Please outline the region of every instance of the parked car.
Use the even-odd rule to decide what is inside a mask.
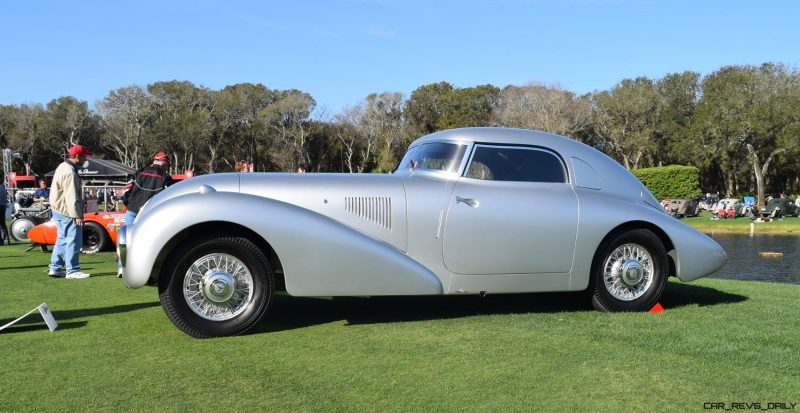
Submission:
[[[708,211],[712,211],[715,204],[717,204],[718,200],[716,196],[711,195],[707,195],[702,197],[699,199],[699,206],[701,210]]]
[[[20,242],[29,242],[29,231],[37,225],[46,222],[51,219],[52,213],[49,203],[45,202],[37,202],[28,207],[16,207],[12,217],[12,221],[10,225],[10,233],[13,238]]]
[[[666,207],[665,206],[667,212],[671,215],[679,218],[692,217],[698,216],[700,210],[697,198],[693,198],[689,199],[672,199]]]
[[[118,229],[124,224],[124,211],[116,212],[94,212],[84,214],[84,218],[82,246],[81,251],[85,253],[91,253],[103,251],[112,248],[116,242]],[[32,227],[27,234],[30,242],[42,245],[54,245],[57,237],[57,230],[55,221],[50,220]]]
[[[271,306],[276,290],[285,290],[290,296],[347,296],[481,294],[590,290],[592,304],[601,311],[637,311],[650,309],[662,296],[668,275],[688,282],[717,271],[726,261],[725,251],[711,238],[668,216],[653,195],[626,169],[602,153],[575,140],[543,132],[498,128],[466,128],[438,132],[413,141],[394,174],[334,174],[234,173],[206,175],[173,185],[149,201],[131,225],[120,230],[117,247],[125,269],[123,279],[127,287],[138,288],[152,280],[158,287],[161,303],[171,322],[194,338],[242,334],[258,323]]]
[[[792,199],[785,198],[772,198],[767,204],[764,209],[759,212],[762,218],[777,218],[789,216],[800,216],[800,211]]]

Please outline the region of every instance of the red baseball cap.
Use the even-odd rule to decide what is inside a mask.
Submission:
[[[92,155],[81,145],[75,145],[68,149],[68,153],[71,157],[72,156],[90,157]]]
[[[164,152],[159,152],[155,154],[154,155],[154,160],[165,161],[165,162],[169,160],[168,155]]]

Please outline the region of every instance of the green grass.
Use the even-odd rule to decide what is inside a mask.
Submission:
[[[267,318],[251,335],[198,341],[183,334],[169,322],[159,306],[155,287],[127,290],[114,275],[113,253],[81,256],[82,268],[96,276],[86,280],[51,279],[45,273],[50,254],[37,251],[23,252],[25,245],[0,247],[0,325],[47,301],[61,328],[51,334],[36,313],[0,334],[0,410],[6,411],[394,411],[665,411],[702,411],[704,402],[800,402],[800,286],[766,283],[705,279],[692,283],[670,282],[663,298],[666,313],[601,314],[590,309],[584,297],[577,294],[536,294],[478,297],[341,298],[331,299],[279,297]]]
[[[703,212],[697,217],[680,219],[685,223],[703,232],[710,233],[749,233],[751,220],[745,217],[739,217],[735,219],[731,219],[711,220],[711,214],[708,212]],[[773,234],[800,234],[800,218],[796,217],[788,217],[781,220],[776,220],[769,222],[756,222],[753,227],[754,233]]]

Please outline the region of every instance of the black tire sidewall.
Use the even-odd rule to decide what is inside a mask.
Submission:
[[[169,277],[159,281],[162,305],[170,320],[179,328],[191,336],[199,338],[225,336],[241,334],[256,324],[267,311],[271,303],[274,284],[271,268],[264,254],[249,240],[237,237],[211,238],[210,239],[179,248],[169,261],[164,274]],[[183,281],[189,266],[199,258],[212,253],[223,253],[231,255],[242,261],[247,267],[253,279],[253,300],[244,311],[231,319],[223,321],[214,321],[205,319],[193,312],[183,296]]]
[[[668,275],[668,257],[665,249],[659,238],[651,231],[644,229],[637,229],[623,232],[612,237],[598,249],[592,269],[594,288],[592,300],[595,307],[603,311],[645,311],[653,307],[661,296],[665,287]],[[604,264],[610,253],[622,244],[636,244],[646,249],[652,258],[654,267],[653,282],[648,291],[640,297],[630,301],[624,301],[613,297],[606,287],[604,281]]]
[[[82,245],[81,252],[97,252],[102,251],[106,248],[108,241],[108,235],[102,225],[94,222],[89,221],[84,223],[84,228],[82,229],[84,239],[87,235],[87,231],[93,231],[97,234],[98,240],[97,244],[93,247],[87,247],[86,243],[82,241]]]

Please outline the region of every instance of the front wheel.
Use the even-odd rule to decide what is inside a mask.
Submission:
[[[266,256],[254,243],[243,237],[221,237],[198,242],[190,242],[172,252],[166,264],[164,274],[159,281],[160,301],[168,317],[179,329],[196,338],[203,338],[236,335],[243,333],[257,324],[270,307],[274,289],[274,276]]]
[[[668,274],[668,258],[665,248],[659,238],[651,231],[644,229],[637,229],[623,232],[611,238],[598,249],[592,268],[594,289],[592,303],[595,308],[603,312],[622,311],[643,311],[652,308],[661,296],[665,287]]]
[[[22,217],[14,219],[10,226],[10,230],[12,237],[18,241],[23,242],[31,242],[28,236],[28,232],[36,225],[33,220],[26,217]]]

